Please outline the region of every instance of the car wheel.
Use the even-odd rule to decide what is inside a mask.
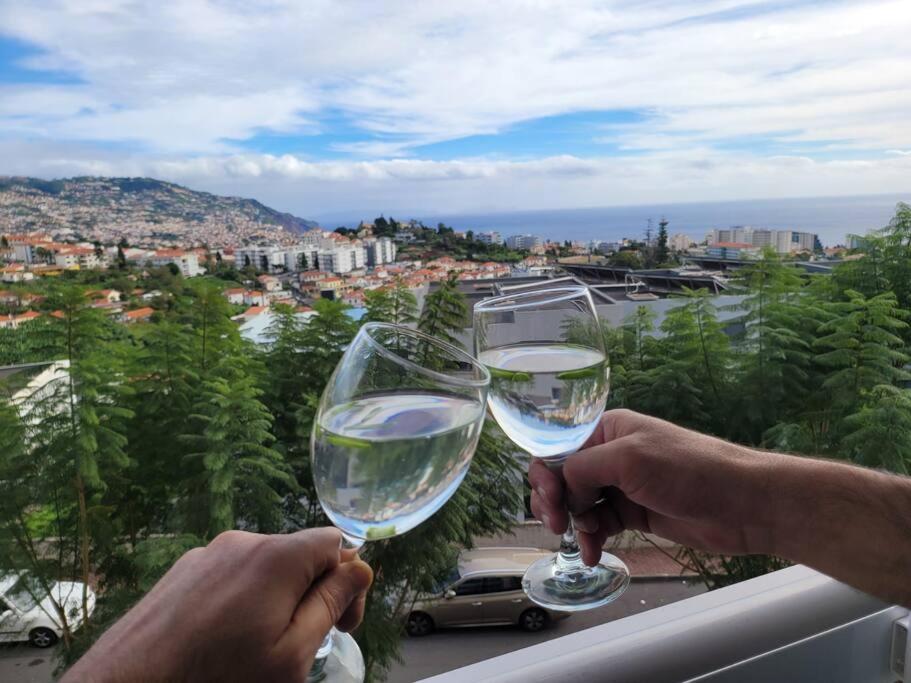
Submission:
[[[29,643],[33,646],[39,648],[47,648],[52,646],[57,642],[58,638],[55,632],[50,629],[43,627],[38,627],[29,632]]]
[[[538,608],[530,608],[521,614],[519,620],[519,624],[522,629],[528,632],[536,632],[541,630],[546,626],[548,619],[546,612]]]
[[[409,615],[406,624],[406,631],[409,636],[416,637],[424,636],[430,634],[434,628],[434,624],[432,618],[427,614],[420,612],[414,612]]]

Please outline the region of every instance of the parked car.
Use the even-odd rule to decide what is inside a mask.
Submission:
[[[54,645],[63,634],[62,621],[54,601],[65,611],[67,623],[71,631],[78,629],[84,621],[82,608],[83,584],[78,582],[54,582],[50,587],[50,594],[42,588],[42,583],[28,573],[13,573],[0,576],[0,642],[27,641],[36,647],[45,648]],[[88,589],[88,611],[90,617],[95,608],[96,596],[92,590]]]
[[[517,624],[526,631],[533,632],[541,630],[549,623],[568,617],[568,613],[545,609],[532,603],[522,590],[521,581],[526,568],[534,561],[553,554],[549,551],[532,548],[482,548],[462,552],[450,574],[439,582],[438,590],[431,594],[418,596],[406,619],[406,632],[412,636],[429,635],[436,627],[458,627]]]

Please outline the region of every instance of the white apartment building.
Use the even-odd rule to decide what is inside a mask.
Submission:
[[[270,273],[282,270],[286,265],[285,248],[274,245],[249,245],[235,251],[235,266],[240,269],[251,266],[257,270]]]
[[[503,244],[504,241],[500,233],[496,231],[475,233],[475,239],[480,242],[488,244]]]
[[[104,267],[106,263],[103,255],[99,257],[94,248],[87,247],[74,246],[61,249],[54,253],[54,264],[64,268],[97,268]]]
[[[763,229],[746,226],[734,226],[727,229],[714,229],[708,243],[735,243],[750,244],[755,247],[763,248],[770,247],[780,254],[786,254],[801,251],[814,251],[818,245],[818,236],[813,233],[785,230]]]
[[[302,244],[286,248],[284,252],[284,267],[286,272],[299,272],[313,267],[316,261],[317,247],[311,244]],[[301,259],[302,255],[306,257],[307,268],[302,268]]]
[[[542,245],[542,239],[536,235],[528,234],[521,234],[519,235],[511,235],[506,240],[506,244],[510,249],[523,250],[531,250]]]
[[[330,249],[321,249],[318,254],[319,271],[342,274],[365,268],[366,263],[366,249],[362,243],[350,243],[350,245],[337,245]]]
[[[30,243],[13,243],[10,247],[12,251],[12,259],[15,261],[22,262],[30,264],[36,261],[36,248],[34,244]]]
[[[795,249],[799,251],[814,251],[820,246],[817,234],[802,232],[792,232],[792,249]]]
[[[363,241],[366,252],[366,264],[370,267],[375,267],[385,264],[394,263],[396,258],[397,250],[395,243],[389,237],[382,237],[380,238],[368,238]]]
[[[681,233],[677,233],[669,237],[668,244],[671,249],[675,251],[686,251],[694,241],[687,235]]]
[[[152,265],[158,267],[162,267],[171,264],[176,265],[183,277],[192,277],[200,275],[205,271],[199,265],[197,254],[195,252],[185,251],[178,249],[160,249],[155,252],[151,259]]]

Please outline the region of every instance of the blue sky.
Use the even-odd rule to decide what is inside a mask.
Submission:
[[[911,71],[911,4],[905,0],[762,2],[734,0],[574,0],[570,2],[458,2],[391,3],[273,0],[268,3],[238,3],[227,0],[166,0],[159,2],[116,0],[0,0],[0,172],[56,177],[81,173],[155,175],[205,189],[266,197],[284,209],[333,211],[385,206],[428,212],[583,206],[618,203],[701,200],[910,190],[911,164],[911,94],[906,77]]]

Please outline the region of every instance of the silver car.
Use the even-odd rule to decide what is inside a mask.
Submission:
[[[532,548],[503,548],[497,547],[463,551],[450,575],[441,581],[440,590],[435,594],[418,596],[407,618],[405,631],[412,636],[425,636],[436,628],[517,624],[526,631],[539,631],[549,623],[568,617],[569,613],[547,610],[531,602],[522,590],[521,578],[529,564],[541,558],[553,555],[550,551]]]

